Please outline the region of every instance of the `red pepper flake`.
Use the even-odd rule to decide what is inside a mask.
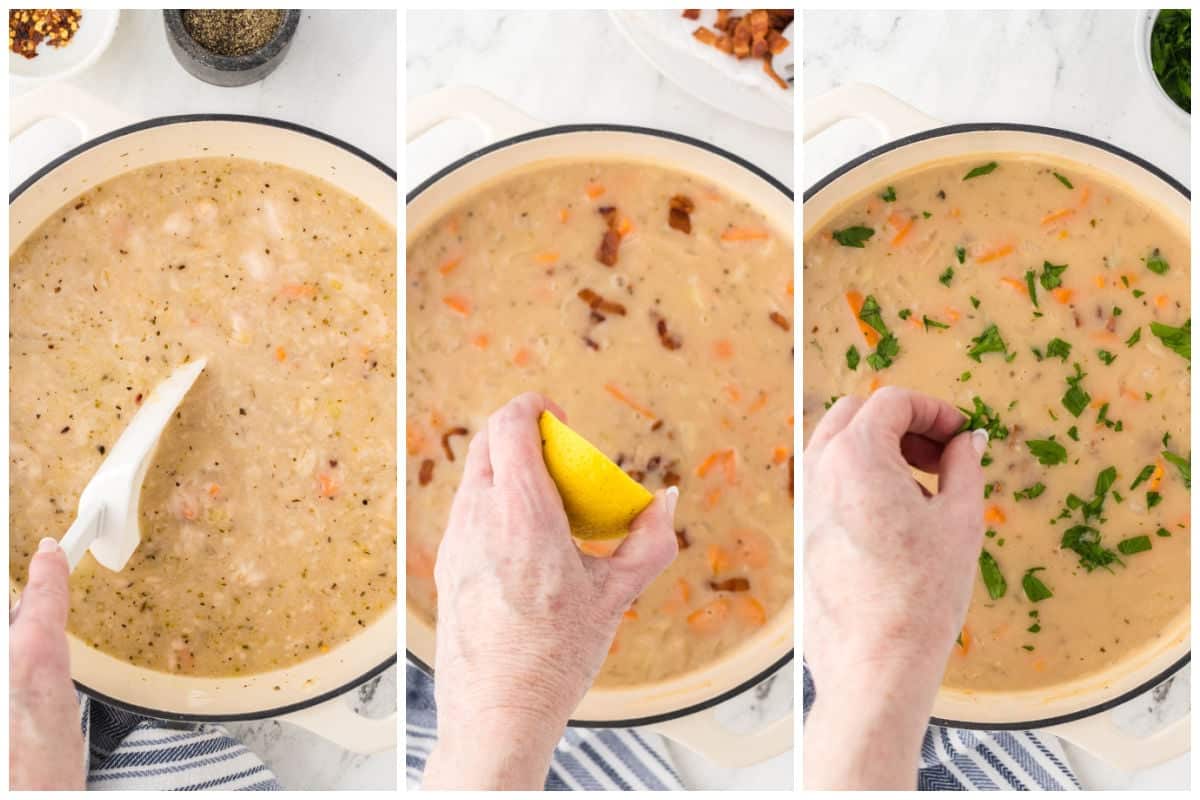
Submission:
[[[693,201],[685,195],[676,195],[671,198],[668,216],[668,223],[670,227],[686,234],[691,234],[691,224],[690,215],[695,209]]]
[[[786,316],[776,311],[772,311],[769,315],[770,321],[785,331],[790,331],[791,325]]]
[[[719,581],[709,581],[710,588],[715,591],[740,592],[749,591],[750,587],[749,579],[742,577],[735,577]]]
[[[418,478],[420,486],[425,486],[429,484],[433,478],[434,462],[432,459],[426,459],[421,462]]]
[[[469,432],[467,428],[459,426],[448,430],[442,435],[441,440],[442,446],[449,461],[453,462],[455,459],[454,453],[450,445],[450,438],[454,436],[463,435],[468,435]]]
[[[607,300],[597,293],[589,288],[583,288],[576,295],[586,303],[594,311],[599,311],[623,316],[627,313],[626,309],[622,304]]]

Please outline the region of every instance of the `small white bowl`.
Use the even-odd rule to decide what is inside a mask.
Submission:
[[[1159,10],[1141,10],[1135,27],[1135,54],[1141,74],[1152,86],[1152,91],[1162,105],[1167,109],[1166,113],[1179,123],[1186,126],[1190,124],[1190,113],[1175,103],[1162,87],[1154,71],[1151,56],[1151,40],[1153,29]]]
[[[83,9],[79,27],[68,44],[62,47],[49,46],[43,42],[38,48],[36,58],[28,59],[9,50],[9,75],[15,81],[29,84],[67,78],[81,72],[94,63],[109,46],[117,28],[119,17],[119,10],[99,10]]]

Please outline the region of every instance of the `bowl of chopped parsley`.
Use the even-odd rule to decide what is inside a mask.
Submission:
[[[1164,9],[1141,12],[1136,30],[1137,54],[1142,72],[1154,86],[1153,91],[1172,116],[1185,122],[1189,121],[1191,108],[1190,87],[1190,40],[1190,9]]]

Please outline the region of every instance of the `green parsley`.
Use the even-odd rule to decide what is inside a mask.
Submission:
[[[1150,479],[1155,471],[1155,466],[1152,464],[1148,464],[1141,469],[1135,479],[1131,484],[1129,488],[1130,492],[1134,490],[1142,483]]]
[[[1036,603],[1054,596],[1051,590],[1036,576],[1036,572],[1044,570],[1044,567],[1035,567],[1027,570],[1022,579],[1022,586],[1027,598],[1031,602]]]
[[[1073,425],[1068,429],[1067,433],[1068,437],[1077,442],[1079,441],[1079,435],[1077,429],[1077,427]]]
[[[1124,555],[1130,555],[1150,550],[1152,546],[1150,538],[1146,535],[1142,535],[1125,539],[1119,542],[1117,546],[1118,551]]]
[[[1044,261],[1043,268],[1043,272],[1040,278],[1041,285],[1048,291],[1058,287],[1062,285],[1061,274],[1068,268],[1068,264],[1058,265],[1053,265],[1048,261]]]
[[[979,336],[972,339],[972,348],[968,351],[967,356],[981,363],[981,356],[988,353],[997,352],[1007,354],[1007,347],[1000,334],[996,325],[992,324],[983,331]]]
[[[982,550],[979,559],[980,572],[986,588],[991,599],[996,600],[1002,598],[1007,592],[1007,583],[994,557],[987,550]]]
[[[856,370],[860,362],[860,355],[856,345],[851,345],[846,353],[846,361],[847,365],[850,370]]]
[[[1068,189],[1073,189],[1072,183],[1063,175],[1057,172],[1053,172],[1054,177]]]
[[[833,237],[840,245],[848,247],[864,248],[866,243],[874,234],[874,229],[864,226],[859,225],[831,232]]]
[[[1025,280],[1029,295],[1034,306],[1039,307],[1036,290],[1036,274],[1034,270],[1028,270],[1025,274]]]
[[[1062,405],[1077,418],[1087,407],[1092,398],[1079,384],[1085,376],[1079,364],[1075,363],[1075,376],[1066,378],[1069,388],[1062,398]]]
[[[1162,341],[1163,345],[1172,350],[1190,362],[1190,318],[1180,327],[1174,327],[1156,322],[1151,322],[1151,332]]]
[[[964,264],[966,255],[966,249],[960,245],[955,248],[955,254],[959,264]]]
[[[886,189],[880,196],[881,199],[886,202],[894,202],[896,198],[895,188],[889,185]]]
[[[1161,503],[1162,497],[1159,492],[1152,491],[1148,491],[1146,495],[1146,501],[1147,509],[1151,509]]]
[[[1165,460],[1176,466],[1184,483],[1186,488],[1190,489],[1190,456],[1186,458],[1164,450],[1161,454]]]
[[[954,276],[954,270],[952,266],[948,266],[941,274],[938,279],[944,286],[948,287],[950,286]]]
[[[1024,489],[1014,492],[1014,500],[1019,501],[1023,499],[1033,499],[1044,493],[1046,487],[1043,483],[1038,482]]]
[[[976,167],[972,169],[964,176],[963,181],[982,176],[987,175],[994,171],[998,166],[997,162],[993,161]]]
[[[1141,333],[1141,329],[1139,326],[1125,341],[1126,347],[1132,347],[1140,341]]]
[[[1156,247],[1148,258],[1144,259],[1147,269],[1156,274],[1163,275],[1169,271],[1169,265],[1167,261],[1163,259],[1159,250]]]
[[[967,417],[959,432],[981,429],[986,430],[989,436],[989,441],[997,441],[1006,439],[1009,434],[1009,429],[1003,425],[997,413],[977,396],[972,398],[974,410],[958,407]]]
[[[1030,452],[1042,465],[1047,466],[1064,463],[1067,459],[1067,453],[1065,447],[1051,439],[1044,440],[1027,440],[1026,444]]]
[[[923,323],[926,330],[931,328],[948,329],[950,326],[935,320],[927,316],[923,316]]]
[[[1064,362],[1069,358],[1071,350],[1071,344],[1059,338],[1056,337],[1048,343],[1046,350],[1046,357],[1051,358],[1058,357]]]
[[[1109,351],[1101,349],[1097,351],[1098,358],[1106,365],[1111,365],[1116,360],[1117,356]]]
[[[1073,551],[1079,558],[1079,563],[1088,573],[1098,568],[1110,569],[1109,565],[1114,562],[1121,563],[1115,552],[1103,546],[1100,542],[1100,533],[1097,529],[1084,525],[1077,525],[1065,531],[1060,544],[1061,548]]]

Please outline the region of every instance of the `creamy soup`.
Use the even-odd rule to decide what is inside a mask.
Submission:
[[[967,411],[972,427],[987,427],[992,437],[985,459],[985,537],[969,616],[944,674],[947,687],[1004,691],[1047,686],[1095,672],[1156,641],[1189,607],[1189,480],[1190,255],[1188,234],[1122,187],[1075,164],[1053,164],[1027,157],[998,154],[938,163],[895,177],[806,227],[804,262],[805,341],[804,424],[809,434],[833,397],[853,393],[864,395],[882,385],[901,385],[932,393]]]
[[[209,363],[163,436],[141,496],[141,544],[123,571],[113,574],[87,556],[72,575],[70,631],[95,648],[149,669],[204,676],[256,673],[293,664],[343,643],[395,603],[395,230],[354,198],[313,177],[277,166],[240,160],[205,159],[162,163],[121,175],[70,201],[29,236],[10,260],[10,577],[18,589],[40,537],[61,537],[72,520],[79,494],[147,394],[178,365],[205,355]]]
[[[409,239],[407,263],[407,581],[409,606],[432,620],[436,606],[432,569],[469,438],[494,410],[522,391],[540,391],[565,407],[572,426],[651,490],[677,484],[681,493],[676,518],[680,555],[628,610],[597,682],[604,684],[645,683],[678,674],[712,661],[758,631],[792,594],[792,245],[756,209],[701,178],[641,163],[549,163],[505,178],[464,199]],[[613,546],[601,543],[584,548],[601,556]]]

